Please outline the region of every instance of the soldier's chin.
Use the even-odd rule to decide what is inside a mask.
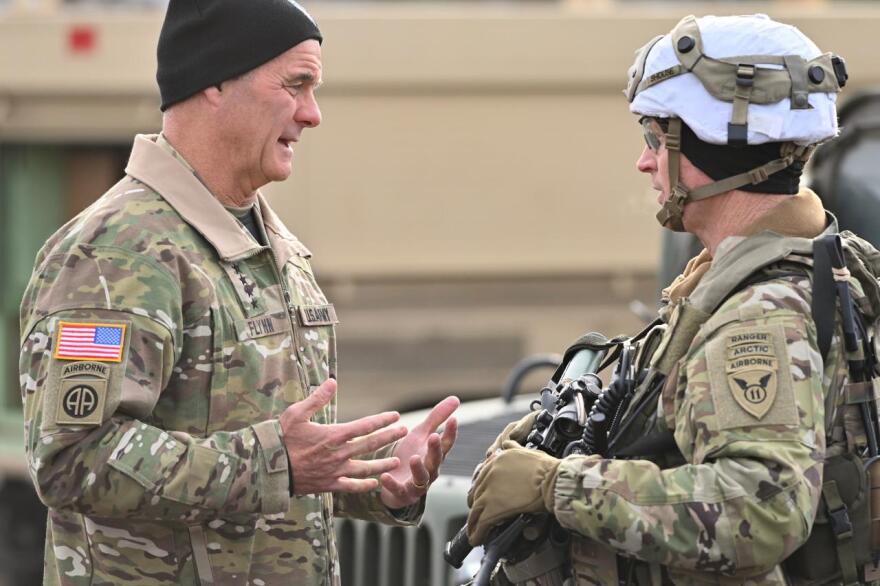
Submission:
[[[277,182],[286,180],[292,173],[292,161],[280,162],[282,161],[276,161],[271,172],[267,174],[269,181]]]

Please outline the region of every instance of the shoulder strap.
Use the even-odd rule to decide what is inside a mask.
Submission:
[[[839,245],[839,238],[835,235],[827,235],[815,240],[813,246],[814,274],[811,313],[817,331],[818,347],[824,362],[827,358],[830,348],[836,313],[836,288],[832,271],[832,257],[835,246]]]

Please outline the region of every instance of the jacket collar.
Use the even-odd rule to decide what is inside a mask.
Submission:
[[[263,249],[249,233],[224,207],[205,186],[192,168],[161,135],[136,135],[129,162],[125,170],[127,174],[153,189],[175,209],[180,216],[212,245],[224,261],[235,261],[252,255]],[[311,254],[288,230],[270,207],[261,193],[257,192],[259,208],[272,245],[279,257],[279,264],[282,265],[294,254],[308,258]]]

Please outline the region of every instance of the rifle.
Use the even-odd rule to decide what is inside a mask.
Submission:
[[[617,427],[619,416],[634,387],[632,372],[633,350],[628,340],[608,338],[595,332],[581,337],[566,352],[561,365],[540,392],[540,398],[532,403],[532,410],[541,410],[525,443],[527,449],[538,449],[560,459],[573,454],[605,454],[609,431]],[[569,534],[549,515],[523,514],[492,530],[487,541],[481,566],[474,579],[473,586],[488,586],[492,574],[500,559],[525,559],[547,540],[554,546],[565,547]],[[466,525],[446,545],[443,556],[450,565],[458,569],[474,547],[468,542]],[[602,382],[596,374],[619,356],[620,360],[608,389],[602,389]],[[610,348],[617,348],[607,362],[603,362]]]

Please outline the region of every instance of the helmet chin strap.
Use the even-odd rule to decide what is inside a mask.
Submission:
[[[684,185],[680,184],[680,157],[681,135],[681,119],[672,116],[669,120],[668,129],[665,134],[665,140],[668,153],[668,175],[670,183],[670,196],[662,206],[656,217],[661,225],[675,232],[684,232],[683,220],[684,206],[689,197],[689,191]]]
[[[683,217],[685,204],[689,201],[696,201],[724,193],[749,184],[758,184],[766,181],[769,176],[782,170],[799,161],[806,162],[816,145],[803,146],[790,142],[781,143],[780,152],[781,157],[746,172],[707,184],[691,190],[683,185],[680,178],[681,160],[681,119],[671,116],[666,134],[666,147],[668,151],[668,172],[670,184],[670,197],[663,205],[656,216],[661,225],[673,231],[684,232]]]

